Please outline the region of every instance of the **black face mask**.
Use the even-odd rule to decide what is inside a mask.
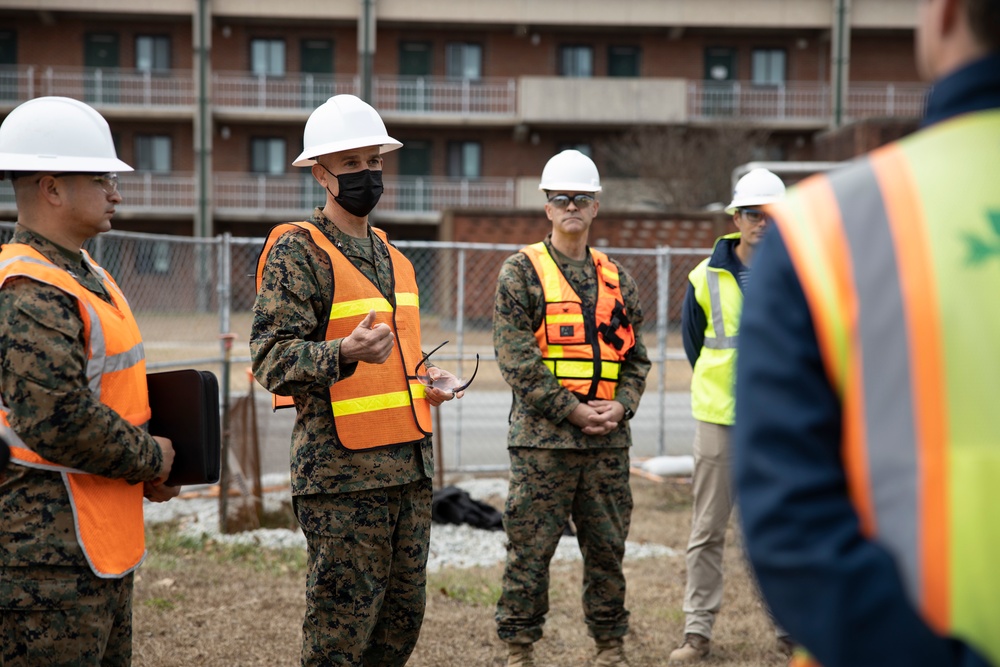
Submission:
[[[339,195],[334,196],[334,200],[346,211],[358,217],[364,217],[368,215],[378,202],[383,192],[382,171],[363,170],[357,172],[335,175],[339,185]],[[333,174],[327,169],[328,173]]]

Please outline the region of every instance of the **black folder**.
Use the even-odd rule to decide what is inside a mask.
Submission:
[[[152,414],[149,425],[149,434],[170,438],[175,452],[175,459],[166,484],[170,486],[214,483],[219,480],[221,465],[221,443],[218,381],[212,372],[190,369],[179,370],[147,374],[149,401]]]

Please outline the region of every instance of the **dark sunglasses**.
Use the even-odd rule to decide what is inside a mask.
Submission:
[[[432,355],[449,342],[446,340],[426,354],[415,367],[413,376],[423,385],[454,394],[465,390],[471,385],[478,371],[480,358],[478,352],[476,355],[476,365],[473,374],[466,383],[460,379],[452,376],[436,379],[432,379],[427,372],[426,363]],[[422,365],[424,368],[424,373],[419,372]]]
[[[547,201],[557,208],[564,209],[568,207],[571,200],[578,209],[587,208],[595,202],[595,197],[588,194],[577,194],[571,197],[568,195],[560,194],[550,197]]]

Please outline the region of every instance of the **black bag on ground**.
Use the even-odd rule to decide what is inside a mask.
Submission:
[[[444,524],[466,524],[488,530],[503,530],[501,513],[488,504],[474,499],[465,491],[455,486],[448,486],[434,492],[432,500],[432,522]]]

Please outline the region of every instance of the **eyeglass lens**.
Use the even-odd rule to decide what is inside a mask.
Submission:
[[[767,214],[763,211],[759,209],[742,209],[742,211],[747,220],[753,223],[758,223],[768,218]]]
[[[596,200],[593,196],[586,194],[578,194],[571,197],[567,195],[560,194],[549,198],[548,202],[561,209],[567,208],[571,200],[577,208],[584,208],[589,206]]]
[[[119,177],[117,173],[110,172],[102,174],[95,174],[91,172],[64,172],[62,173],[53,174],[53,178],[72,176],[90,176],[94,182],[98,183],[106,195],[111,195],[118,191],[119,181]]]
[[[424,355],[415,368],[414,375],[418,381],[427,386],[455,394],[465,390],[470,386],[478,371],[480,358],[478,352],[476,355],[476,365],[472,375],[466,383],[463,380],[452,375],[441,377],[435,379],[430,377],[428,373],[425,365],[431,356],[449,342],[447,340],[442,343]],[[422,365],[424,368],[424,373],[419,372]]]

